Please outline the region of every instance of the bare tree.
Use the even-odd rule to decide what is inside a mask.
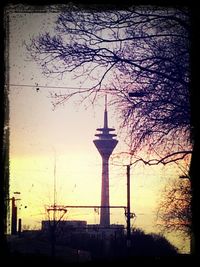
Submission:
[[[186,236],[190,236],[191,232],[192,224],[191,199],[192,196],[191,191],[191,186],[190,179],[180,179],[178,180],[173,180],[167,184],[162,192],[157,215],[157,225],[163,230],[167,232],[180,231],[186,235]]]
[[[112,95],[112,102],[120,113],[121,127],[127,129],[127,136],[132,154],[136,155],[140,150],[145,148],[147,152],[157,157],[149,160],[142,158],[137,158],[147,164],[167,163],[183,158],[192,151],[190,132],[190,94],[189,90],[190,80],[190,11],[186,8],[164,8],[144,6],[140,7],[128,7],[122,10],[111,8],[99,10],[99,6],[90,6],[90,8],[84,8],[80,6],[70,5],[58,16],[55,26],[55,33],[45,33],[33,38],[27,47],[32,59],[39,63],[45,75],[64,75],[68,72],[74,73],[75,78],[90,82],[90,88],[84,88],[84,81],[81,85],[82,89],[64,94],[52,94],[53,101],[55,106],[65,102],[71,97],[77,94],[83,94],[85,98],[92,96],[94,101],[98,93],[105,91]]]

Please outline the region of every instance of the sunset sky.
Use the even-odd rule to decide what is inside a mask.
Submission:
[[[101,175],[101,158],[93,143],[94,136],[98,127],[103,126],[104,94],[94,106],[87,101],[81,105],[79,96],[54,109],[50,97],[50,92],[60,91],[64,93],[68,88],[78,87],[78,83],[72,79],[72,75],[67,74],[61,79],[43,76],[39,66],[29,58],[23,41],[29,42],[31,37],[47,31],[52,31],[57,14],[48,12],[44,13],[23,13],[9,12],[9,35],[7,40],[9,69],[7,73],[9,77],[10,129],[10,197],[14,196],[14,192],[20,192],[20,195],[15,195],[22,200],[17,201],[19,212],[18,216],[22,219],[22,225],[41,228],[41,220],[46,219],[45,205],[53,204],[54,176],[54,169],[56,165],[56,203],[62,205],[100,205]],[[148,167],[141,164],[131,168],[131,211],[135,213],[136,217],[131,224],[142,229],[147,232],[158,232],[154,220],[162,189],[169,179],[177,179],[181,173],[180,168],[175,165]],[[126,205],[126,167],[111,159],[110,170],[110,205]],[[124,142],[124,135],[119,128],[119,124],[114,107],[108,107],[108,125],[116,129],[118,144],[114,151],[115,154],[128,150]],[[99,223],[99,214],[91,209],[69,209],[65,218],[71,220],[85,220],[89,223]],[[111,223],[126,224],[124,210],[111,210]],[[189,252],[189,241],[171,235],[169,238],[184,251]],[[50,87],[66,87],[67,88],[52,88]],[[48,87],[37,87],[39,85]]]

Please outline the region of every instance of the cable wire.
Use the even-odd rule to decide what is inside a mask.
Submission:
[[[40,85],[36,83],[35,85],[25,84],[5,84],[6,86],[15,87],[29,87],[34,88],[32,87],[41,88],[57,89],[73,90],[87,90],[92,89],[92,85],[91,87],[86,87],[82,88],[76,87],[60,86],[52,86],[44,85]],[[99,90],[113,90],[110,88],[111,89],[106,88],[102,88]]]

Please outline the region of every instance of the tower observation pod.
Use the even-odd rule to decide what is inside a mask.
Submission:
[[[109,128],[108,125],[107,101],[107,100],[106,96],[105,98],[105,102],[104,121],[104,126],[103,128],[99,128],[95,129],[100,133],[98,133],[94,135],[98,138],[93,141],[100,154],[102,158],[102,177],[101,198],[101,206],[105,207],[101,207],[100,214],[100,226],[107,227],[111,226],[110,225],[110,219],[109,198],[109,158],[112,153],[118,142],[114,137],[118,135],[109,133],[116,130],[113,128]]]

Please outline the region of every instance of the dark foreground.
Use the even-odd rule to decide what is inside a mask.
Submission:
[[[94,237],[85,237],[78,238],[74,236],[69,242],[62,242],[58,240],[53,248],[49,238],[44,236],[39,232],[35,233],[30,233],[20,236],[10,236],[7,240],[7,248],[3,256],[5,265],[0,266],[78,266],[97,266],[97,264],[113,264],[111,265],[119,264],[123,266],[125,264],[133,266],[137,263],[142,264],[157,263],[161,264],[172,263],[191,263],[191,255],[180,255],[175,247],[174,247],[163,237],[156,235],[147,235],[142,232],[138,231],[131,236],[131,246],[127,247],[127,241],[125,237],[118,239],[109,240],[109,242],[97,239]]]

